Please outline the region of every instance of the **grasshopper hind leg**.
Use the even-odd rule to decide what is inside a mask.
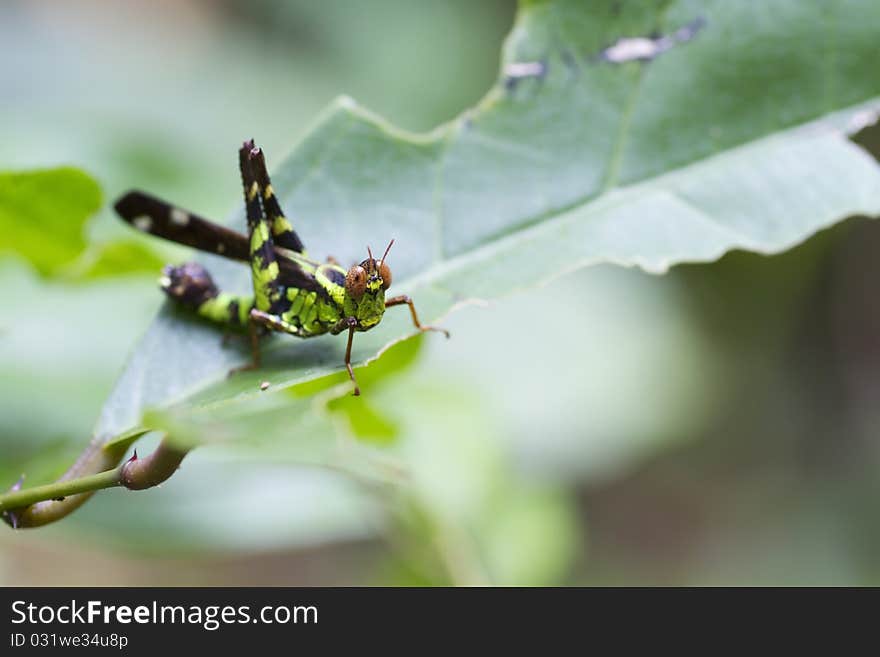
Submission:
[[[289,220],[285,215],[274,192],[267,169],[262,149],[256,147],[251,139],[242,147],[249,150],[248,156],[252,163],[252,175],[260,190],[262,198],[262,206],[265,212],[266,220],[270,223],[274,244],[283,248],[291,250],[306,255],[304,246]]]

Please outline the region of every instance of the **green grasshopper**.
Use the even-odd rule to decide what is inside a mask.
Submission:
[[[205,268],[198,263],[189,262],[179,266],[168,265],[163,269],[160,286],[168,296],[206,318],[228,327],[247,328],[251,338],[252,362],[238,370],[257,368],[260,363],[259,337],[272,330],[305,338],[348,331],[345,365],[354,386],[354,395],[361,394],[351,363],[352,340],[355,333],[369,330],[379,324],[388,306],[408,305],[414,326],[421,331],[439,331],[450,337],[445,329],[421,325],[412,299],[405,295],[385,297],[393,278],[386,259],[394,240],[390,241],[381,259],[376,260],[367,246],[368,258],[346,270],[330,257],[323,264],[310,259],[301,241],[283,212],[273,190],[262,151],[251,140],[244,143],[238,154],[245,199],[248,235],[229,229],[139,191],[129,191],[113,205],[120,217],[138,230],[207,252],[250,263],[254,295],[237,295],[220,291]]]

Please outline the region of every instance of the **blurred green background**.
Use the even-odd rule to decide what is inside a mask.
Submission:
[[[426,340],[399,348],[416,361],[378,386],[370,401],[406,440],[399,448],[418,466],[411,495],[401,496],[335,472],[263,462],[231,447],[201,448],[162,488],[140,493],[107,490],[59,525],[25,532],[0,531],[0,584],[303,584],[880,584],[880,518],[875,510],[880,452],[876,398],[880,388],[880,303],[875,292],[880,226],[855,218],[778,257],[731,253],[716,264],[679,267],[663,278],[609,266],[586,270],[486,307],[467,307],[447,319],[453,341]],[[401,1],[78,2],[7,2],[0,6],[0,170],[76,164],[100,180],[107,203],[127,187],[142,187],[208,216],[225,218],[240,196],[234,149],[247,136],[263,144],[272,164],[284,157],[331,98],[344,92],[401,127],[425,131],[477,102],[496,79],[500,46],[514,19],[513,1],[414,3]],[[75,283],[42,280],[15,254],[0,255],[0,484],[27,472],[30,484],[57,476],[82,448],[128,353],[162,302],[152,270]],[[91,239],[131,235],[105,208],[88,226]],[[554,317],[559,326],[543,335],[517,321],[524,311]],[[144,241],[171,259],[186,252]]]

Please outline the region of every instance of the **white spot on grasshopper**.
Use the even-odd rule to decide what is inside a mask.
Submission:
[[[169,215],[171,223],[178,226],[185,226],[189,223],[190,217],[188,213],[178,208],[172,208]]]
[[[152,227],[152,221],[151,217],[144,215],[136,217],[133,221],[133,225],[139,230],[145,232],[149,232]]]
[[[270,386],[270,382],[266,381],[262,381],[260,385],[260,390],[263,391],[267,390]]]

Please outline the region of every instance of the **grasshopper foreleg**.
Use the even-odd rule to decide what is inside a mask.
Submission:
[[[409,308],[414,326],[421,331],[433,331],[442,332],[447,338],[451,337],[449,331],[444,328],[426,325],[422,325],[420,321],[412,299],[407,295],[399,295],[385,300],[385,306],[388,307],[406,304]]]

